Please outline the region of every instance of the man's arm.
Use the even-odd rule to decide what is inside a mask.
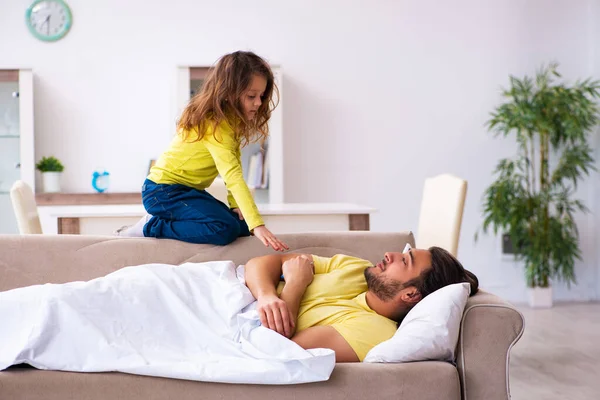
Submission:
[[[312,256],[304,254],[292,253],[283,255],[270,255],[251,259],[245,266],[245,275],[246,283],[252,294],[258,301],[258,309],[262,325],[289,338],[294,334],[300,301],[308,285],[312,280],[313,271],[312,266]],[[286,280],[286,284],[280,298],[277,295],[277,286],[283,271]]]
[[[283,264],[282,271],[286,282],[282,291],[280,298],[286,303],[290,316],[292,322],[291,329],[286,336],[290,338],[295,334],[297,321],[301,300],[307,288],[313,280],[314,274],[314,265],[311,258],[301,254],[300,256],[287,260]]]
[[[318,348],[327,348],[335,350],[336,362],[358,362],[360,361],[356,353],[340,333],[334,328],[330,326],[316,326],[306,329],[293,336],[292,340],[305,349]]]
[[[253,258],[246,263],[245,268],[245,276],[246,284],[256,299],[261,296],[271,294],[277,294],[277,286],[281,279],[283,263],[294,258],[302,257],[312,262],[312,255],[299,253],[289,253],[285,254],[275,254],[257,257]]]

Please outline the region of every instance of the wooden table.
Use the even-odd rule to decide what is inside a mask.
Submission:
[[[36,199],[43,232],[50,234],[86,234],[109,235],[121,226],[134,223],[145,214],[139,193],[74,194],[61,193],[57,194],[37,194]],[[370,230],[370,214],[377,211],[373,208],[347,203],[283,203],[281,204],[256,204],[267,226],[275,233],[294,233],[324,231]]]

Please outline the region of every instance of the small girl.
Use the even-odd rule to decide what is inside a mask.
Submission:
[[[177,126],[177,134],[166,151],[162,154],[150,171],[142,187],[142,198],[144,207],[149,214],[133,226],[118,232],[122,236],[139,236],[175,239],[193,243],[227,245],[241,236],[249,236],[251,232],[267,246],[277,251],[287,250],[288,246],[273,235],[266,227],[243,177],[240,148],[251,142],[267,139],[268,133],[268,121],[274,108],[273,93],[277,91],[273,74],[268,64],[254,53],[238,51],[222,57],[210,71],[200,92],[193,97],[183,112]],[[223,179],[228,191],[228,206],[211,196],[205,189],[210,186],[219,173]]]

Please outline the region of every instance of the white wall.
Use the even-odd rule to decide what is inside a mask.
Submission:
[[[596,0],[430,1],[386,1],[310,0],[301,2],[267,1],[132,0],[92,2],[84,0],[69,0],[75,23],[68,37],[54,44],[41,43],[28,34],[22,18],[30,0],[0,0],[0,68],[31,66],[36,74],[36,159],[51,154],[63,159],[66,169],[63,184],[67,191],[90,191],[90,176],[95,167],[111,171],[112,191],[138,191],[150,160],[163,149],[172,133],[171,100],[176,64],[210,64],[227,51],[251,49],[282,67],[285,81],[284,129],[285,133],[287,201],[339,201],[363,203],[380,209],[371,222],[374,231],[416,229],[423,179],[437,173],[450,172],[468,179],[469,189],[461,238],[460,259],[480,277],[482,285],[516,302],[526,299],[521,268],[501,259],[499,239],[484,237],[475,245],[472,237],[480,222],[480,199],[498,159],[515,153],[511,140],[493,139],[483,126],[492,108],[500,101],[499,87],[507,84],[509,74],[531,74],[542,62],[560,61],[562,71],[569,79],[600,73],[596,55]],[[569,290],[558,286],[557,299],[597,299],[600,292],[597,241],[598,217],[580,218],[584,261],[576,267],[580,285]],[[580,188],[581,197],[597,212],[596,175]]]

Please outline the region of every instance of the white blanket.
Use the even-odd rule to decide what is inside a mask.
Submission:
[[[230,260],[205,263],[189,263],[179,266],[153,264],[124,268],[104,277],[85,282],[39,285],[0,292],[0,371],[14,364],[27,363],[41,369],[86,372],[110,371],[202,381],[261,384],[293,384],[328,380],[335,364],[335,352],[325,349],[305,350],[290,340],[260,325],[255,300],[246,286],[236,275],[235,265]]]

